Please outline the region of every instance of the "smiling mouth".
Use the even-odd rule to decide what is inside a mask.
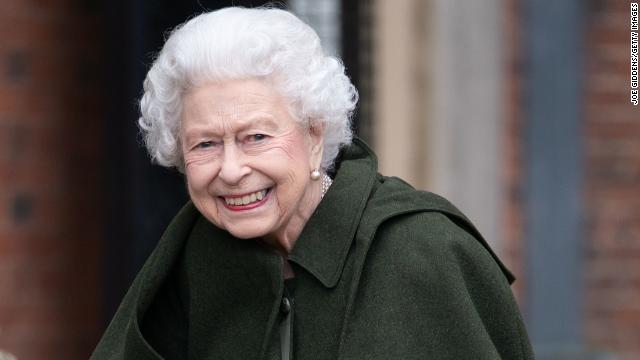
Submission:
[[[241,196],[221,196],[224,202],[227,207],[238,209],[252,208],[259,204],[264,200],[271,189],[265,189],[252,193]]]

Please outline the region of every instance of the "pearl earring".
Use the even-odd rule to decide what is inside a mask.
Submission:
[[[317,169],[316,169],[311,172],[310,177],[312,180],[316,181],[320,179],[321,175],[320,171]]]

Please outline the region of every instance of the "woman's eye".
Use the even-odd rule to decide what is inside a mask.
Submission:
[[[205,142],[201,142],[196,145],[196,149],[203,149],[211,147],[213,144],[213,142],[211,141],[203,141]]]
[[[255,135],[250,135],[249,138],[250,141],[257,142],[264,140],[268,137],[267,136],[263,134],[253,134]]]

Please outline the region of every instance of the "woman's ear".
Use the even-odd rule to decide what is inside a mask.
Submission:
[[[323,150],[324,140],[324,124],[319,121],[311,120],[309,127],[310,151],[311,159],[310,163],[312,167],[311,171],[312,170],[319,169],[322,161]]]

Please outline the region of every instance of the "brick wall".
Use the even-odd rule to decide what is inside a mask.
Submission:
[[[102,243],[101,188],[103,152],[102,148],[103,118],[100,75],[104,55],[100,51],[100,19],[90,1],[7,0],[0,3],[0,350],[13,354],[20,360],[37,359],[86,359],[98,338],[101,325],[101,280],[99,259]]]
[[[586,152],[585,157],[587,167],[585,197],[586,235],[585,253],[587,270],[586,275],[586,334],[588,343],[595,348],[610,350],[624,359],[640,359],[640,108],[629,104],[629,38],[629,1],[610,0],[590,1],[586,21],[585,125],[584,130]]]
[[[583,137],[585,169],[584,210],[584,276],[585,292],[584,333],[587,350],[612,354],[615,359],[628,360],[640,358],[640,107],[633,107],[629,102],[629,2],[616,0],[592,0],[585,3],[584,42],[584,78]],[[507,46],[505,87],[506,121],[503,147],[505,156],[503,176],[507,194],[504,205],[505,261],[520,277],[514,289],[521,303],[526,300],[525,251],[523,244],[522,186],[526,176],[523,172],[523,123],[526,117],[521,90],[526,76],[522,71],[524,49],[521,40],[523,28],[522,0],[507,0],[505,4],[506,40]]]

